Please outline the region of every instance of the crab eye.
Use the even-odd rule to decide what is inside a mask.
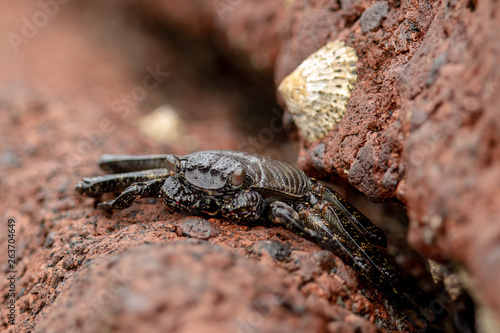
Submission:
[[[177,164],[177,158],[173,155],[168,155],[166,159],[166,165],[169,170],[173,172],[177,172],[178,171]]]
[[[240,168],[240,169],[235,170],[232,176],[231,181],[232,185],[238,187],[236,186],[241,186],[243,183],[244,182],[246,173],[245,170]]]

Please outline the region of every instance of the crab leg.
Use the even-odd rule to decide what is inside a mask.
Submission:
[[[327,201],[331,203],[338,215],[346,216],[348,219],[340,219],[340,220],[344,226],[353,223],[363,234],[369,241],[379,246],[383,247],[387,247],[387,239],[383,231],[375,225],[359,211],[352,206],[337,193],[329,189],[322,184],[316,183],[313,188],[314,191],[322,196]]]
[[[145,182],[135,183],[125,189],[117,198],[113,200],[100,203],[98,205],[99,208],[110,209],[124,209],[130,207],[134,201],[143,197],[158,197],[159,195],[160,189],[164,182],[164,179],[155,179]]]
[[[356,270],[366,274],[371,265],[365,258],[365,256],[357,252],[356,248],[350,244],[344,236],[328,228],[327,225],[319,215],[311,208],[303,208],[299,210],[299,213],[290,206],[280,201],[275,201],[269,205],[269,212],[272,222],[286,226],[291,231],[298,235],[311,241],[325,249],[331,251],[348,264],[356,266]]]
[[[365,257],[370,262],[372,267],[376,268],[379,272],[381,282],[386,279],[395,285],[404,285],[398,272],[387,260],[382,254],[379,249],[375,247],[372,243],[368,241],[366,237],[352,224],[349,221],[336,206],[330,203],[326,203],[323,207],[316,207],[323,209],[318,209],[321,213],[324,223],[331,227],[336,229],[344,235],[348,240],[350,244],[357,244],[356,255]],[[338,230],[340,225],[340,230]]]
[[[94,197],[99,196],[104,193],[119,193],[134,183],[147,181],[156,179],[160,179],[164,180],[171,175],[171,171],[167,169],[152,169],[152,170],[107,175],[95,177],[85,178],[77,184],[75,188],[78,193]]]
[[[376,229],[380,230],[358,211],[353,209],[349,204],[349,208],[352,214],[348,214],[349,210],[346,209],[345,205],[339,205],[329,201],[318,202],[314,207],[317,211],[321,212],[321,216],[326,224],[343,234],[349,241],[349,243],[357,245],[356,254],[364,256],[379,273],[381,282],[385,280],[385,284],[389,284],[393,285],[394,292],[397,292],[396,287],[402,288],[402,291],[414,295],[418,295],[422,292],[414,285],[405,280],[395,268],[375,245],[381,245],[373,241],[373,238],[367,237],[366,229],[361,228],[357,222],[361,221],[368,222]],[[335,193],[339,203],[348,205],[339,195]],[[330,194],[334,194],[327,189]],[[384,241],[386,244],[385,236]]]
[[[401,294],[398,288],[401,282],[397,272],[393,275],[388,275],[386,271],[387,265],[381,269],[378,255],[381,254],[378,249],[374,248],[370,251],[376,251],[377,260],[374,261],[363,249],[352,244],[346,237],[331,229],[328,221],[319,214],[317,210],[309,206],[303,205],[299,205],[296,212],[291,206],[279,201],[270,204],[269,211],[272,222],[284,225],[291,231],[311,241],[325,249],[331,251],[346,263],[350,265],[365,278],[367,282],[391,293],[399,304],[403,305],[403,309],[415,324],[421,327],[425,327],[427,323],[426,319],[415,306]]]
[[[125,155],[103,154],[98,162],[101,169],[108,172],[113,173],[118,173],[147,170],[161,168],[166,168],[166,159],[168,155],[164,154],[152,155]]]

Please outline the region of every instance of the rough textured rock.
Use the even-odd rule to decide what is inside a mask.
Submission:
[[[407,204],[410,220],[409,239],[412,245],[425,255],[444,262],[455,261],[461,263],[473,279],[471,287],[481,303],[485,302],[496,313],[500,313],[500,297],[498,285],[500,268],[496,261],[500,225],[496,222],[500,205],[497,189],[500,178],[499,158],[498,95],[494,93],[500,81],[500,73],[498,69],[500,24],[496,15],[500,9],[497,2],[490,1],[479,3],[460,1],[450,3],[404,1],[399,5],[389,2],[389,11],[378,27],[363,28],[362,20],[368,9],[361,16],[359,22],[346,29],[339,25],[329,40],[344,36],[359,53],[358,78],[345,119],[327,138],[313,145],[303,144],[299,160],[301,166],[322,177],[336,173],[374,200],[396,198]],[[292,39],[299,45],[300,40]]]
[[[494,2],[484,2],[475,7],[472,3],[458,2],[450,8],[441,5],[430,27],[441,26],[430,30],[419,51],[405,69],[406,73],[421,73],[415,83],[421,88],[417,93],[405,88],[401,93],[402,99],[401,117],[405,143],[403,155],[406,179],[398,188],[405,196],[411,220],[410,242],[428,256],[443,260],[454,260],[463,264],[472,277],[473,288],[478,292],[481,299],[494,309],[495,313],[500,313],[500,265],[498,261],[498,240],[500,229],[497,217],[500,212],[500,198],[497,191],[500,180],[500,121],[498,107],[500,100],[495,92],[500,83],[500,72],[498,68],[500,23],[497,16],[500,10],[499,4]],[[425,54],[432,62],[423,59]],[[441,45],[435,50],[431,45]]]
[[[348,105],[348,111],[342,122],[327,137],[311,145],[300,140],[299,165],[313,175],[323,178],[340,178],[354,186],[373,200],[397,199],[407,204],[410,221],[409,238],[413,246],[425,255],[443,262],[455,261],[464,266],[477,286],[478,297],[500,314],[500,307],[497,283],[500,272],[500,265],[495,264],[500,226],[495,222],[499,206],[496,191],[499,180],[497,111],[498,97],[495,93],[500,81],[498,69],[499,41],[498,3],[494,1],[477,2],[468,0],[447,2],[419,1],[321,1],[311,2],[298,0],[286,3],[283,23],[275,22],[284,31],[280,36],[273,35],[280,46],[275,63],[275,81],[276,85],[304,59],[330,40],[341,39],[357,50],[360,60],[358,64],[358,81]],[[230,30],[239,25],[234,21],[224,27]],[[234,7],[234,13],[243,13],[238,7]],[[269,45],[267,38],[260,45]]]
[[[373,326],[360,317],[356,318],[348,311],[332,304],[325,314],[323,304],[291,292],[290,285],[293,281],[289,279],[285,270],[272,268],[246,258],[229,249],[199,241],[182,241],[168,244],[143,245],[89,265],[81,271],[55,302],[52,308],[36,327],[35,332],[94,332],[104,330],[123,332],[147,331],[152,332],[214,332],[229,331],[289,332],[322,331],[328,322],[346,331],[374,332]],[[342,319],[351,316],[352,322]],[[331,288],[342,288],[333,284]],[[327,316],[338,319],[329,320]]]
[[[78,112],[79,117],[67,112],[69,105],[40,101],[28,91],[22,96],[28,106],[19,117],[15,117],[10,106],[15,100],[3,99],[4,111],[0,113],[1,131],[20,164],[16,166],[2,165],[2,172],[9,171],[9,177],[2,177],[1,208],[3,222],[10,218],[15,219],[16,272],[15,289],[16,325],[8,325],[5,305],[1,309],[2,327],[9,332],[91,332],[106,328],[121,332],[144,330],[161,332],[168,326],[174,332],[196,331],[202,327],[214,332],[226,329],[241,331],[256,330],[267,332],[343,331],[348,332],[377,332],[381,326],[391,332],[411,325],[385,303],[383,294],[377,294],[359,282],[354,271],[329,252],[325,251],[284,229],[259,226],[242,226],[216,219],[207,220],[169,213],[160,200],[142,200],[128,209],[111,214],[94,208],[94,199],[81,197],[73,189],[81,176],[99,173],[93,154],[79,155],[84,162],[73,167],[61,164],[65,146],[55,144],[62,138],[72,146],[81,142],[79,127],[97,125],[103,114]],[[162,148],[140,137],[138,128],[132,129],[125,123],[116,123],[115,136],[109,137],[104,145],[109,149],[122,145],[121,137],[133,135],[137,140],[126,144],[132,149],[155,151]],[[9,285],[7,264],[2,264],[1,289],[6,303]],[[8,140],[18,132],[27,133],[28,141]],[[31,121],[40,115],[52,122]],[[86,104],[72,100],[73,108]],[[8,239],[5,232],[2,241],[4,249]]]
[[[257,111],[274,109],[268,97],[283,78],[299,65],[302,60],[328,42],[339,38],[358,51],[358,79],[342,122],[324,138],[312,144],[304,143],[296,132],[291,134],[299,143],[299,165],[312,176],[348,182],[373,200],[397,199],[407,205],[410,219],[409,240],[421,253],[442,262],[457,262],[469,276],[468,288],[494,319],[500,314],[500,267],[497,252],[500,224],[496,223],[500,205],[497,189],[500,183],[498,98],[500,9],[498,2],[458,0],[449,2],[344,0],[338,1],[149,1],[129,0],[127,8],[94,2],[75,1],[59,7],[59,12],[16,48],[9,37],[3,40],[1,69],[0,156],[0,209],[2,220],[16,219],[18,272],[17,293],[19,332],[31,331],[39,322],[46,326],[67,303],[76,292],[71,285],[84,274],[94,274],[93,262],[102,266],[117,253],[121,262],[137,260],[134,248],[145,243],[166,242],[185,237],[208,239],[210,251],[215,244],[235,248],[239,256],[248,256],[266,267],[245,272],[254,277],[270,269],[288,273],[296,292],[294,304],[307,304],[311,296],[320,306],[305,306],[307,316],[323,330],[375,330],[374,325],[358,316],[367,315],[372,323],[376,311],[380,326],[388,325],[386,308],[355,293],[357,283],[348,267],[333,277],[321,270],[311,275],[280,260],[308,254],[318,249],[283,230],[235,226],[216,220],[194,223],[158,209],[160,205],[147,202],[109,217],[92,209],[92,202],[75,197],[72,187],[81,176],[98,173],[93,163],[102,152],[151,153],[167,151],[182,153],[188,148],[181,143],[167,147],[154,143],[139,134],[134,124],[150,107],[165,103],[172,104],[188,121],[185,128],[196,136],[195,148],[270,148],[282,132],[272,117],[255,126],[251,136],[242,128],[252,123]],[[32,22],[43,9],[38,2],[22,2],[3,10],[2,30],[23,36],[23,17]],[[138,95],[145,76],[155,65],[170,73],[159,89],[147,92],[148,99]],[[331,305],[338,295],[338,275],[349,290],[340,308]],[[289,240],[291,251],[265,242],[280,242]],[[137,27],[137,13],[147,25],[149,34]],[[1,309],[1,324],[7,328],[5,308]],[[347,310],[351,313],[336,317],[327,313]],[[1,290],[7,290],[9,284],[2,278]],[[4,245],[8,238],[3,232],[0,239]],[[240,313],[247,314],[253,311],[243,307]],[[172,44],[164,43],[163,36],[168,36]],[[292,160],[288,153],[277,156]]]
[[[3,95],[0,129],[9,151],[1,170],[10,176],[1,178],[0,208],[2,221],[15,219],[16,261],[15,301],[17,308],[16,325],[8,325],[5,305],[1,309],[2,327],[9,332],[65,332],[76,331],[95,332],[96,328],[106,327],[123,332],[146,328],[150,331],[160,331],[166,325],[177,331],[191,331],[203,325],[215,331],[225,328],[257,329],[270,332],[288,331],[375,332],[381,327],[391,331],[412,329],[384,300],[384,295],[375,293],[358,281],[355,273],[332,254],[281,228],[274,228],[241,226],[215,219],[206,220],[169,213],[159,200],[142,200],[129,209],[111,214],[95,209],[93,199],[80,197],[73,188],[83,175],[99,174],[96,162],[99,149],[83,154],[77,150],[78,164],[68,164],[66,147],[77,147],[86,142],[80,128],[95,128],[106,115],[98,112],[88,113],[89,105],[73,97],[72,102],[44,100],[27,89],[24,93]],[[107,135],[102,144],[105,152],[122,148],[140,152],[158,152],[162,147],[139,135],[139,130],[123,122],[116,122],[112,137]],[[1,288],[4,302],[8,299],[8,265],[2,264]],[[113,267],[123,269],[127,278],[111,285],[114,272]],[[210,242],[177,243],[188,238],[206,239]],[[3,250],[9,238],[5,232],[2,237]],[[17,133],[25,133],[25,140],[15,140]],[[78,110],[82,117],[69,113],[69,109]],[[271,310],[265,300],[275,301]],[[122,137],[135,138],[123,143]]]

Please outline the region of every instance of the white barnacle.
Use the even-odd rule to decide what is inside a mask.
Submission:
[[[327,44],[311,55],[305,60],[289,75],[282,81],[278,88],[286,103],[287,107],[303,137],[309,142],[325,136],[342,118],[346,111],[346,107],[357,77],[355,64],[358,60],[357,54],[353,48],[345,45],[343,41],[336,40]]]

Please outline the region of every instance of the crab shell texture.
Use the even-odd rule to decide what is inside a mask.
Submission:
[[[222,151],[207,151],[194,153],[181,157],[175,157],[175,166],[173,171],[179,179],[200,190],[213,194],[229,194],[232,190],[237,191],[247,188],[259,192],[266,201],[293,199],[304,196],[311,188],[311,182],[304,172],[285,163],[261,156],[243,152]],[[239,178],[244,177],[236,180],[237,187],[234,180],[235,176]]]
[[[336,40],[328,43],[306,59],[289,75],[279,85],[278,90],[286,102],[287,108],[304,139],[311,142],[323,137],[340,122],[346,111],[347,104],[350,98],[352,90],[357,79],[356,66],[358,58],[354,49],[345,45],[343,41]]]

